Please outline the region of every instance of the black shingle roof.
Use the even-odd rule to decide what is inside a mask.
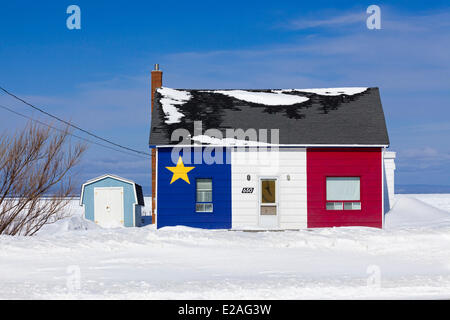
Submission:
[[[175,105],[179,112],[184,115],[177,123],[168,124],[161,103],[162,94],[157,90],[155,94],[154,107],[151,124],[150,146],[179,144],[179,141],[171,141],[171,135],[174,130],[180,128],[186,129],[193,133],[194,121],[202,121],[204,131],[211,128],[219,129],[225,138],[225,130],[229,128],[246,130],[250,128],[259,129],[279,129],[279,143],[290,145],[330,144],[347,145],[355,144],[374,145],[389,145],[389,140],[386,125],[378,88],[369,88],[363,92],[352,95],[327,96],[314,93],[302,92],[298,90],[284,93],[307,97],[308,101],[291,105],[273,106],[243,101],[214,91],[179,89],[190,93],[191,97],[186,103]],[[253,92],[272,92],[272,90],[245,90]]]

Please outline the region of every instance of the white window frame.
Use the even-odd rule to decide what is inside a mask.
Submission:
[[[213,198],[213,179],[211,178],[196,178],[195,181],[196,185],[195,194],[196,199],[195,204],[195,211],[198,213],[213,213],[214,211]],[[211,201],[209,202],[199,202],[198,199],[198,180],[210,180],[211,184],[211,190],[210,188],[211,194]],[[199,205],[203,206],[204,210],[199,210],[198,207]],[[210,205],[211,209],[209,210],[206,209],[207,205]],[[208,190],[201,190],[204,191],[210,191]]]
[[[326,176],[325,183],[325,209],[328,211],[362,211],[361,188],[361,176]],[[328,199],[327,190],[328,187],[327,182],[328,178],[359,178],[359,200],[350,200],[332,199]],[[348,204],[351,204],[351,208],[348,208]],[[333,205],[333,208],[329,208],[329,205]],[[347,208],[345,207],[347,203]]]

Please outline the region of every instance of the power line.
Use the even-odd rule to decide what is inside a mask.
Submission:
[[[60,118],[51,114],[32,104],[19,97],[0,86],[0,90],[1,90],[8,95],[18,100],[36,110],[69,126],[74,128],[91,136],[97,139],[99,139],[115,146],[135,153],[147,156],[151,156],[150,154],[145,152],[133,149],[113,142],[107,139],[101,137],[88,131],[81,128],[80,127]]]
[[[73,134],[69,132],[68,134],[74,137],[89,143],[97,145],[111,150],[125,154],[132,156],[138,157],[144,159],[149,159],[149,157],[142,156],[137,154],[131,153],[114,148],[100,143],[95,142],[80,136]],[[48,127],[52,129],[60,132],[64,132],[64,130],[54,127],[48,124],[41,121],[28,116],[13,110],[10,108],[0,104],[0,108],[15,114],[19,116],[30,120],[40,124]]]
[[[114,151],[133,156],[145,159],[150,159],[147,157],[124,151],[99,143],[85,138],[68,132],[68,134],[74,137],[89,143],[97,145]],[[41,121],[25,115],[16,111],[13,110],[3,105],[0,105],[0,109],[1,108],[12,113],[40,124],[48,127],[52,129],[60,132],[64,132],[64,130],[55,127]]]

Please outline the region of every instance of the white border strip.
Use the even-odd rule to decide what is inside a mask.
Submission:
[[[172,148],[176,147],[181,148],[189,148],[189,147],[193,148],[206,147],[218,147],[241,148],[245,148],[254,147],[258,148],[279,147],[294,147],[298,148],[313,147],[365,147],[382,148],[386,148],[390,145],[381,145],[359,144],[341,144],[343,145],[337,144],[270,144],[258,146],[252,145],[220,145],[210,144],[188,145],[181,145],[177,144],[175,145],[164,145],[150,146],[150,148]]]
[[[383,148],[381,154],[381,169],[382,178],[381,176],[382,188],[382,211],[381,209],[382,215],[382,229],[386,228],[385,227],[385,213],[386,215],[385,208],[385,192],[384,188],[385,182],[385,176],[384,169],[385,171],[384,164],[384,157],[386,148]]]
[[[157,202],[158,196],[157,198],[158,192],[158,152],[156,149],[155,154],[156,152],[155,157],[155,179],[155,200],[154,198],[155,207],[153,211],[154,211],[155,215],[155,228],[157,228],[157,223],[158,215],[157,208],[158,210]]]

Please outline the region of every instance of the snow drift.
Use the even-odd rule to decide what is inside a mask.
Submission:
[[[70,231],[83,231],[97,229],[102,228],[90,220],[87,220],[83,217],[79,215],[74,215],[74,216],[62,219],[54,223],[43,226],[37,233],[39,235],[54,235],[63,234]]]
[[[450,225],[450,213],[446,211],[436,208],[417,199],[407,195],[396,195],[396,199],[393,208],[386,214],[385,227],[388,228],[395,228],[414,227],[418,228],[439,227]]]
[[[156,230],[155,227],[103,229],[77,215],[49,226],[35,237],[20,237],[0,236],[0,299],[305,299],[450,298],[450,212],[435,208],[420,201],[420,197],[399,196],[393,210],[386,217],[386,229],[350,227],[278,232],[253,232],[218,230],[205,230],[183,227],[173,227]],[[68,285],[72,270],[79,270],[79,290]],[[446,201],[442,197],[440,203],[450,203],[450,194]],[[372,277],[375,269],[378,280],[374,282]]]

